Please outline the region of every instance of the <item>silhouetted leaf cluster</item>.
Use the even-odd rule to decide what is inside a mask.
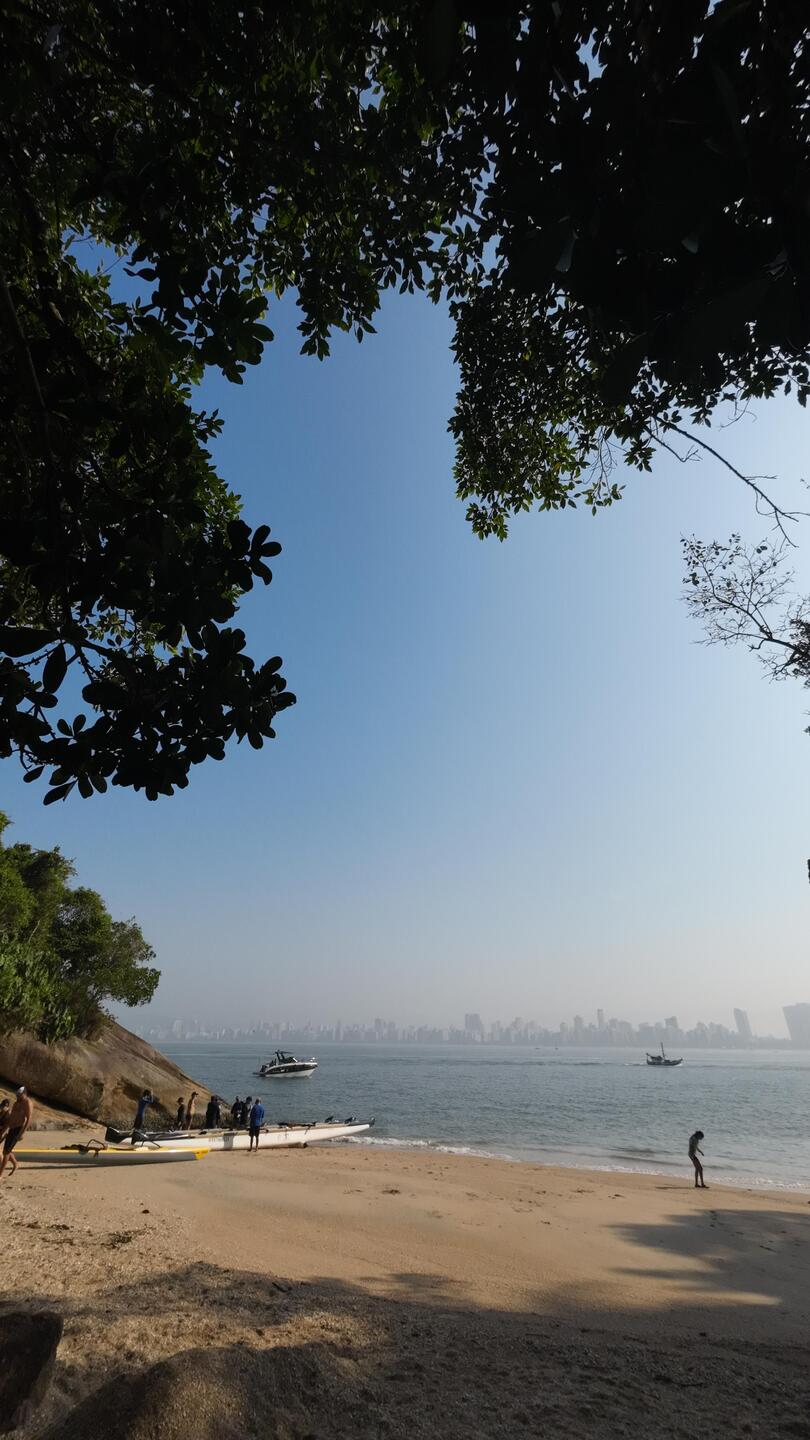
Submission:
[[[611,476],[617,458],[648,471],[656,442],[684,418],[705,423],[722,400],[742,401],[794,389],[803,405],[810,391],[810,53],[806,7],[797,0],[644,0],[580,0],[579,4],[477,5],[474,32],[464,43],[472,105],[478,104],[492,159],[478,207],[497,254],[484,283],[455,307],[462,388],[452,426],[458,442],[457,478],[476,532],[504,536],[509,514],[534,506],[610,505],[620,494]]]
[[[383,289],[418,290],[451,303],[462,389],[451,425],[457,444],[456,481],[476,533],[504,535],[513,512],[586,503],[595,509],[617,500],[616,459],[649,470],[655,446],[685,419],[706,422],[719,403],[794,389],[804,404],[810,387],[810,217],[806,8],[796,0],[587,0],[574,4],[410,0],[392,12],[361,0],[304,0],[234,6],[210,1],[24,0],[1,9],[5,81],[0,97],[0,381],[5,421],[0,437],[0,756],[18,751],[31,779],[47,778],[47,801],[125,784],[156,798],[186,784],[190,765],[222,756],[231,736],[261,747],[291,697],[275,660],[257,664],[232,622],[240,598],[258,581],[268,584],[277,544],[240,521],[238,499],[213,467],[209,447],[222,422],[193,404],[195,388],[210,366],[238,384],[272,338],[267,305],[288,290],[298,297],[303,352],[324,358],[333,330],[368,334]]]

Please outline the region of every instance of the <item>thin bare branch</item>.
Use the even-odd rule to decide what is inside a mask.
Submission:
[[[794,547],[796,543],[785,528],[788,523],[795,524],[802,518],[807,518],[810,512],[786,510],[777,504],[759,485],[758,480],[773,480],[774,476],[747,476],[735,466],[732,462],[714,447],[700,437],[691,435],[679,426],[670,423],[664,428],[678,434],[690,444],[698,447],[713,456],[755,494],[757,513],[768,516],[774,523],[786,543]],[[658,444],[665,444],[659,435]]]

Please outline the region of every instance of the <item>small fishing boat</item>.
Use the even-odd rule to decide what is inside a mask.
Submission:
[[[250,1143],[249,1131],[242,1129],[197,1130],[184,1132],[156,1131],[135,1132],[123,1132],[108,1126],[105,1138],[113,1144],[126,1147],[126,1153],[154,1153],[154,1149],[179,1149],[203,1146],[212,1151],[248,1150]],[[331,1116],[324,1121],[300,1122],[282,1122],[262,1127],[257,1141],[261,1149],[300,1147],[358,1135],[370,1129],[375,1123],[373,1118],[368,1121],[359,1121],[354,1116],[338,1122]]]
[[[74,1166],[116,1166],[120,1168],[149,1163],[163,1163],[196,1160],[206,1157],[210,1150],[197,1141],[192,1147],[167,1147],[159,1149],[114,1148],[100,1142],[70,1145],[59,1148],[16,1148],[14,1152],[16,1158],[24,1163],[59,1164]]]
[[[273,1060],[264,1063],[255,1074],[262,1079],[303,1077],[311,1075],[317,1067],[318,1063],[314,1058],[302,1061],[293,1056],[280,1051],[276,1051]]]
[[[647,1052],[646,1057],[646,1063],[651,1066],[672,1068],[677,1067],[683,1064],[683,1058],[668,1058],[665,1053],[664,1047],[662,1042],[660,1055]]]

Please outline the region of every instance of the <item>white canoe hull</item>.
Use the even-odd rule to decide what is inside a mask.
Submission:
[[[287,1148],[326,1142],[359,1134],[369,1130],[372,1122],[350,1123],[317,1123],[267,1127],[260,1132],[258,1139],[259,1148]],[[117,1148],[142,1153],[148,1148],[148,1153],[154,1153],[154,1148],[193,1149],[203,1146],[212,1151],[248,1150],[250,1142],[248,1131],[241,1129],[234,1130],[208,1131],[202,1130],[189,1133],[145,1138],[134,1146],[125,1144]]]
[[[125,1148],[119,1147],[85,1151],[61,1148],[17,1148],[13,1153],[21,1163],[61,1164],[72,1166],[117,1166],[124,1169],[132,1165],[196,1160],[208,1155],[208,1147],[195,1142],[187,1147],[166,1147],[158,1149]]]

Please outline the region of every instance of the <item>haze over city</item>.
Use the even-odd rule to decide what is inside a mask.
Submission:
[[[784,1007],[789,1038],[756,1035],[747,1012],[735,1006],[732,1026],[716,1021],[698,1021],[695,1026],[684,1030],[675,1014],[634,1026],[628,1020],[608,1015],[599,1007],[593,1020],[579,1015],[550,1027],[519,1015],[508,1021],[485,1019],[477,1012],[466,1012],[462,1021],[447,1025],[404,1025],[377,1016],[372,1023],[337,1020],[330,1024],[254,1018],[236,1026],[222,1024],[221,1020],[180,1018],[134,1023],[135,1031],[151,1041],[161,1042],[221,1040],[290,1045],[295,1043],[426,1044],[464,1044],[590,1046],[676,1045],[716,1048],[767,1046],[780,1043],[810,1049],[810,1003]]]
[[[231,746],[226,763],[196,768],[187,790],[155,805],[124,792],[50,806],[7,765],[2,804],[16,822],[12,837],[63,849],[119,917],[136,916],[156,951],[163,977],[152,1008],[129,1016],[213,1015],[234,1026],[253,1013],[317,1022],[395,1014],[400,1024],[455,1024],[468,1006],[488,1016],[532,1015],[545,1025],[604,1007],[634,1023],[675,1012],[686,1027],[702,1018],[730,1024],[733,1005],[745,1007],[757,1032],[786,1036],[782,1005],[808,999],[806,825],[810,757],[805,694],[796,683],[768,684],[749,653],[706,648],[682,603],[681,533],[758,539],[766,529],[743,486],[709,460],[684,467],[662,455],[652,476],[624,475],[626,497],[605,514],[524,515],[503,544],[474,540],[453,491],[451,442],[445,430],[455,391],[446,313],[407,298],[386,300],[378,329],[362,347],[339,338],[327,365],[296,357],[295,317],[285,305],[273,317],[278,339],[241,388],[209,380],[204,398],[227,418],[217,462],[243,494],[249,522],[268,521],[283,547],[270,590],[252,594],[239,613],[254,654],[281,654],[299,704],[277,721],[278,739],[261,751]],[[806,415],[787,401],[767,403],[721,435],[724,452],[750,470],[774,475],[781,500],[794,502],[807,435]]]

